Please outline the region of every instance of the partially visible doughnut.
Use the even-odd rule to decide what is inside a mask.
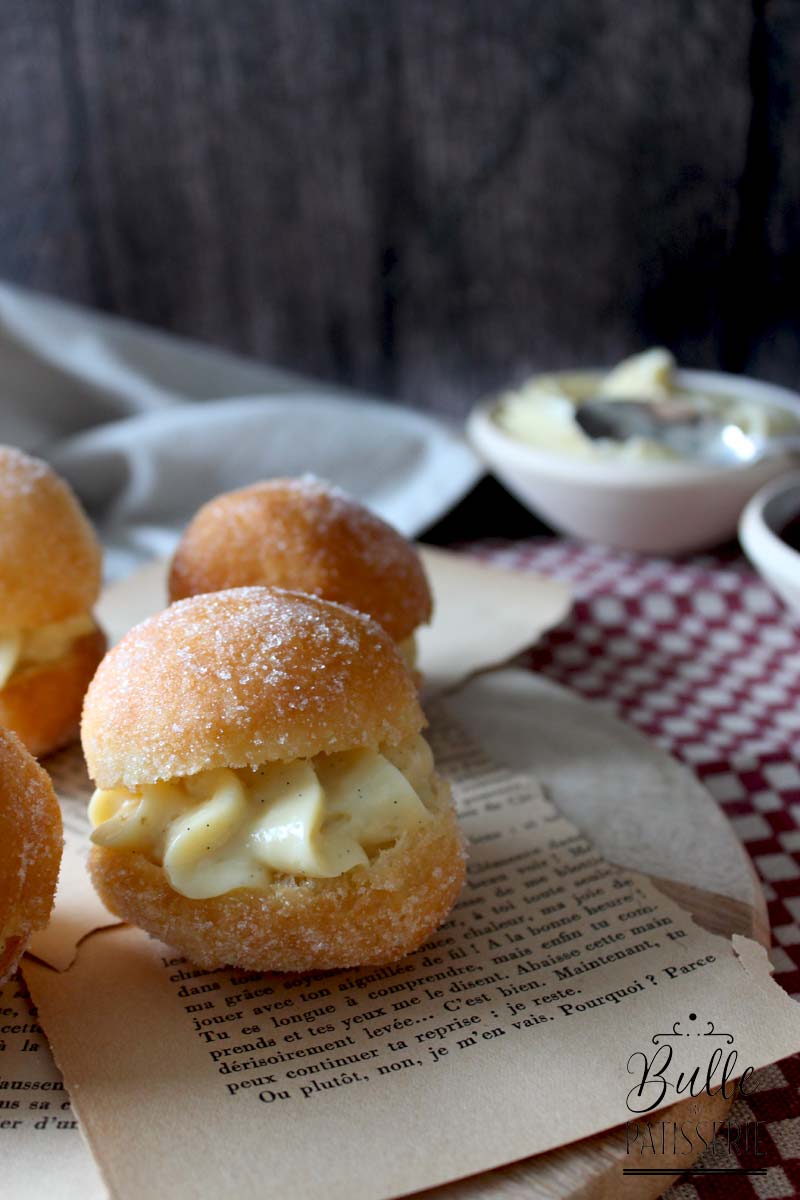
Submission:
[[[13,973],[32,933],[46,926],[53,905],[62,852],[62,826],[60,809],[48,774],[34,760],[14,733],[0,727],[0,984]]]
[[[397,643],[410,638],[418,626],[431,621],[432,597],[421,561],[414,546],[389,525],[340,490],[308,476],[296,479],[273,479],[218,496],[200,509],[183,535],[172,562],[169,581],[170,600],[242,586],[265,585],[299,591],[347,605],[373,617]]]
[[[30,751],[40,757],[76,738],[84,693],[105,649],[105,639],[90,615],[100,590],[102,558],[99,541],[71,489],[47,464],[11,447],[0,446],[0,656],[7,667],[0,676],[0,723],[15,730]],[[26,649],[44,637],[49,640],[49,651],[26,658]]]
[[[12,447],[0,446],[0,629],[29,629],[57,622],[92,609],[100,592],[102,563],[101,548],[93,529],[72,490],[47,464]]]

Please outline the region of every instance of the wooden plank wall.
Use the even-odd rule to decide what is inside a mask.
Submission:
[[[0,276],[325,377],[458,414],[479,394],[533,368],[606,362],[648,343],[664,340],[688,363],[751,371],[799,384],[798,257],[800,250],[800,4],[793,0],[223,0],[4,0],[0,17]]]

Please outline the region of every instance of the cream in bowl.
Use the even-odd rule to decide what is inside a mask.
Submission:
[[[592,440],[575,420],[579,406],[590,398],[602,398],[610,402],[617,400],[644,400],[659,405],[683,406],[687,411],[712,418],[725,426],[762,438],[800,431],[800,421],[787,409],[744,397],[681,384],[677,378],[677,367],[673,356],[664,348],[654,348],[624,361],[604,375],[591,372],[535,376],[518,389],[502,395],[497,402],[492,418],[501,429],[523,443],[573,457],[611,461],[673,460],[683,456],[662,442],[646,437],[631,437],[622,442],[609,439]]]
[[[508,490],[556,530],[623,549],[656,554],[679,554],[710,547],[734,537],[741,508],[760,487],[787,468],[784,457],[740,465],[720,465],[685,456],[647,438],[631,438],[623,442],[589,439],[574,419],[581,403],[592,397],[688,403],[748,435],[776,436],[800,431],[800,396],[783,388],[735,375],[679,369],[667,350],[654,349],[626,360],[610,371],[562,372],[538,376],[474,409],[467,430],[473,444]]]

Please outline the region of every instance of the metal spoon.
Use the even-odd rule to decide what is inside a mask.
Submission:
[[[763,459],[800,453],[800,433],[773,437],[750,434],[712,414],[700,412],[681,397],[655,401],[635,398],[615,399],[593,396],[576,406],[575,420],[584,433],[593,440],[602,439],[625,441],[631,438],[645,438],[659,443],[681,456],[700,460],[710,464],[730,466],[754,463]]]

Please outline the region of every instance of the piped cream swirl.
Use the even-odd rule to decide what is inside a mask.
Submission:
[[[394,747],[383,747],[383,753],[362,749],[285,763],[267,763],[256,769],[216,769],[179,779],[142,786],[134,792],[124,789],[96,790],[89,807],[93,841],[102,846],[139,852],[161,867],[174,890],[192,899],[203,899],[241,888],[265,888],[277,875],[304,878],[331,878],[368,863],[376,853],[427,822],[435,777],[431,750],[420,736]]]

